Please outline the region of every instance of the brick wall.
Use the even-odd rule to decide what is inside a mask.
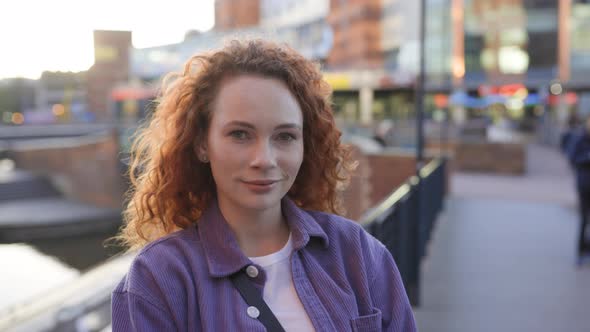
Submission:
[[[360,163],[349,185],[344,193],[344,203],[347,209],[347,217],[353,220],[359,220],[360,216],[370,208],[375,206],[415,174],[416,163],[414,154],[395,151],[387,151],[380,153],[363,153],[360,149],[355,148],[353,157]]]
[[[333,46],[327,60],[328,65],[335,68],[348,68],[352,67],[363,68],[380,68],[383,64],[383,59],[381,43],[381,36],[382,30],[381,25],[382,5],[380,0],[361,1],[355,0],[349,2],[331,1],[330,10],[328,17],[328,21],[332,27],[334,32],[334,39]]]
[[[380,154],[371,154],[367,156],[371,170],[371,175],[369,178],[371,188],[370,203],[373,207],[388,196],[395,189],[400,186],[412,176],[415,175],[416,162],[414,154],[389,153],[385,152]]]
[[[258,25],[260,20],[260,0],[215,0],[215,30],[224,30],[244,28]]]
[[[17,168],[33,171],[50,176],[56,184],[69,198],[100,206],[117,208],[121,207],[124,188],[119,169],[118,154],[118,140],[115,131],[106,135],[77,138],[66,138],[38,140],[16,144],[11,148],[10,156],[15,162]]]
[[[462,142],[457,145],[454,160],[455,166],[458,170],[484,172],[507,174],[524,174],[526,171],[526,145],[518,143],[492,143],[488,142],[476,143],[470,143]]]
[[[353,146],[353,153],[352,157],[359,163],[352,177],[348,186],[344,192],[343,199],[344,206],[346,207],[346,217],[353,220],[358,220],[365,210],[371,207],[370,192],[370,176],[371,172],[368,159],[362,152],[361,150]]]
[[[442,147],[450,158],[449,161],[449,168],[458,171],[483,172],[488,173],[506,174],[521,175],[526,173],[526,163],[527,161],[526,144],[522,143],[473,142],[457,142],[453,141],[445,143]],[[429,142],[427,146],[430,149],[440,151],[442,144],[435,142]]]

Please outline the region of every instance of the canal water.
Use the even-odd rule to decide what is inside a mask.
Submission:
[[[121,249],[111,244],[105,246],[105,241],[114,235],[114,232],[73,237],[69,237],[24,243],[0,244],[0,314],[19,304],[33,301],[49,291],[64,285],[78,277],[80,274],[121,251]]]

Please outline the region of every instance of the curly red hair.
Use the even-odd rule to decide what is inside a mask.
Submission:
[[[340,192],[348,181],[355,164],[350,159],[350,149],[340,142],[341,133],[335,123],[330,101],[331,87],[323,80],[319,67],[288,47],[263,40],[237,41],[233,40],[219,51],[194,56],[186,64],[182,73],[173,73],[166,77],[152,117],[136,134],[131,151],[131,162],[129,171],[131,187],[127,197],[128,203],[124,213],[125,224],[119,237],[130,249],[137,249],[151,241],[179,229],[184,229],[194,224],[216,193],[215,186],[209,165],[198,161],[198,144],[206,139],[214,102],[222,81],[226,78],[249,74],[278,79],[284,82],[299,103],[303,116],[304,157],[299,173],[287,195],[301,208],[336,213],[343,213]]]

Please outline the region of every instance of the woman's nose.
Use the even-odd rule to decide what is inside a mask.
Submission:
[[[251,167],[262,168],[271,168],[276,166],[276,155],[275,150],[270,142],[266,141],[261,142],[254,147],[251,163]]]

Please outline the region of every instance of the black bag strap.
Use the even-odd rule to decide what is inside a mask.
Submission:
[[[260,312],[258,319],[265,327],[270,332],[285,332],[285,331],[272,311],[268,306],[257,289],[248,278],[248,277],[243,269],[230,277],[233,284],[249,306],[255,306]]]

